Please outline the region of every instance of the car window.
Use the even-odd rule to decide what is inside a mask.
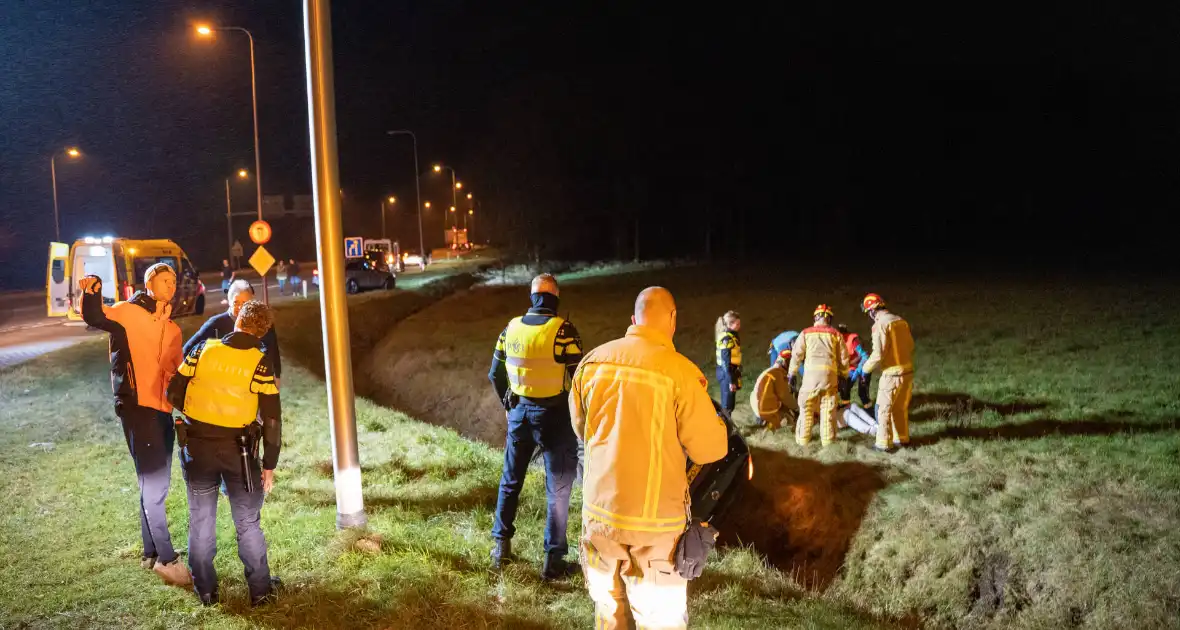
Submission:
[[[182,259],[183,271],[183,275],[188,278],[196,279],[199,275],[199,272],[186,257]]]
[[[134,276],[131,280],[136,285],[141,285],[145,274],[148,268],[157,263],[164,263],[169,265],[175,272],[179,267],[179,262],[176,256],[168,256],[152,257],[136,257],[134,260]]]

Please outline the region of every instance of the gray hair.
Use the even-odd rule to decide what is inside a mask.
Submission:
[[[249,292],[253,296],[254,292],[253,288],[249,281],[242,279],[238,279],[232,282],[228,290],[227,299],[232,305],[237,295],[242,292]]]

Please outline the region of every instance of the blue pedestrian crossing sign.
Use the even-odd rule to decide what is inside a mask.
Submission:
[[[348,237],[344,239],[345,258],[358,258],[363,257],[363,237]]]

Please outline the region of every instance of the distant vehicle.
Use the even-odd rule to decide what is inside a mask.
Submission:
[[[393,267],[385,263],[379,255],[362,258],[346,259],[345,264],[345,286],[347,293],[354,294],[371,289],[394,289],[396,285],[396,273]],[[319,272],[317,268],[313,273],[312,281],[316,286],[320,285]]]
[[[103,237],[86,237],[71,244],[50,242],[46,281],[47,295],[47,314],[51,317],[65,316],[72,320],[81,320],[81,301],[76,286],[79,280],[88,275],[95,275],[102,279],[102,296],[104,304],[111,305],[118,301],[130,299],[135,292],[144,288],[143,277],[146,270],[155,263],[167,263],[177,272],[177,290],[172,302],[172,318],[203,313],[205,306],[205,286],[199,279],[199,273],[180,246],[168,239],[133,239],[107,236]]]
[[[401,258],[403,265],[403,271],[406,265],[415,265],[424,271],[430,262],[429,255],[424,257],[415,249],[403,251]]]
[[[386,263],[390,265],[394,265],[397,272],[403,272],[405,267],[402,259],[400,245],[397,241],[392,241],[388,239],[365,239],[363,245],[366,255],[374,252],[380,254]]]
[[[698,465],[689,460],[687,467],[692,516],[695,520],[711,522],[722,515],[733,503],[753,478],[754,466],[749,447],[726,412],[714,401],[715,411],[727,428],[728,451],[722,459],[708,464]]]

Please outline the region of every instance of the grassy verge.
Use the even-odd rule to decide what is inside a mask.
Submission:
[[[874,614],[938,627],[1101,628],[1173,628],[1180,624],[1180,426],[1180,332],[1180,294],[1173,285],[1124,286],[1099,280],[977,281],[900,280],[867,286],[837,277],[814,279],[766,270],[720,270],[701,267],[563,282],[562,305],[590,347],[623,334],[634,295],[647,284],[663,284],[677,296],[679,307],[678,347],[711,375],[711,331],[714,319],[730,307],[742,313],[749,386],[766,363],[765,346],[777,331],[806,326],[815,303],[829,302],[840,319],[867,338],[870,324],[856,308],[866,290],[882,292],[912,323],[919,347],[917,387],[912,407],[915,449],[890,457],[869,451],[869,441],[846,430],[837,446],[798,448],[788,435],[751,432],[757,472],[754,489],[722,529],[730,546],[720,566],[752,550],[781,575],[834,603],[851,602]],[[494,339],[507,320],[528,305],[523,287],[488,287],[450,297],[407,319],[376,347],[365,365],[376,399],[492,445],[503,441],[503,412],[488,390],[486,371]],[[748,390],[741,395],[737,420],[749,424]]]
[[[533,474],[526,483],[518,524],[521,533],[514,546],[523,559],[498,576],[484,571],[492,513],[501,460],[499,453],[483,444],[358,398],[357,414],[370,528],[363,534],[337,534],[334,528],[334,503],[324,385],[313,373],[292,363],[284,373],[285,444],[276,486],[262,514],[273,570],[287,582],[280,601],[270,608],[249,609],[227,508],[220,509],[217,565],[224,604],[202,609],[190,593],[161,585],[154,575],[138,568],[137,490],[120,429],[111,409],[104,341],[97,339],[0,372],[0,628],[424,628],[565,628],[590,626],[591,607],[579,579],[553,587],[539,583],[540,538],[545,507],[542,477]],[[692,586],[694,626],[714,628],[789,627],[830,628],[883,628],[845,599],[818,600],[806,597],[788,576],[748,549],[729,552]],[[355,298],[356,310],[390,323],[411,309],[402,302],[419,299],[396,293]],[[310,356],[291,342],[311,320],[300,303],[279,310],[278,327],[290,357]],[[187,507],[179,467],[174,465],[172,491],[167,504],[175,544],[185,547]]]

